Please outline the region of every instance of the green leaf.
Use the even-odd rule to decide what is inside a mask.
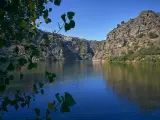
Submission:
[[[34,49],[33,51],[32,49],[32,56],[38,56],[36,57],[40,56],[40,51],[38,49]]]
[[[5,80],[5,84],[8,85],[9,85],[9,78],[6,78]]]
[[[66,23],[65,24],[65,31],[67,31],[71,29],[70,24]]]
[[[4,45],[4,40],[2,39],[0,39],[0,47],[1,49]]]
[[[19,101],[24,102],[26,100],[22,97],[19,97]]]
[[[24,58],[20,58],[18,61],[20,66],[24,66],[27,62],[28,61]]]
[[[62,0],[54,0],[54,4],[58,6],[60,6]]]
[[[34,92],[37,93],[38,93],[36,84],[34,84],[33,87]]]
[[[29,2],[29,6],[31,10],[34,9],[34,2]]]
[[[53,79],[56,78],[56,74],[52,73],[52,74],[46,71],[45,74],[46,77],[48,78],[50,83],[51,83],[55,80]]]
[[[12,76],[11,74],[9,77],[10,80],[13,80],[14,78],[13,74]]]
[[[74,12],[68,12],[67,15],[69,20],[72,20],[75,14]]]
[[[35,83],[33,86],[33,88],[37,90],[37,87]]]
[[[49,12],[53,11],[52,10],[52,8],[49,8]]]
[[[47,120],[52,120],[52,118],[47,118]]]
[[[19,106],[16,102],[15,106],[16,112],[18,110]]]
[[[34,110],[37,116],[40,116],[40,109],[39,108],[35,108]]]
[[[47,8],[44,12],[43,18],[45,19],[48,18],[48,12]]]
[[[51,22],[51,19],[49,18],[48,17],[45,21],[47,24]]]
[[[61,100],[59,92],[58,94],[57,92],[55,96],[59,103],[61,103]]]
[[[21,107],[24,108],[26,105],[26,103],[21,103]]]
[[[60,109],[61,112],[70,112],[70,110],[68,106],[65,102],[63,102]]]
[[[48,76],[49,81],[51,84],[54,80],[52,76]]]
[[[34,64],[34,68],[37,68],[38,64],[36,63],[32,63]]]
[[[16,46],[14,51],[18,54],[19,50],[20,49]]]
[[[13,63],[10,63],[7,68],[7,70],[12,71],[15,69]]]
[[[39,83],[39,87],[42,88],[44,85],[44,83]]]
[[[14,105],[18,102],[15,100],[11,101],[10,104],[12,106],[16,106]]]
[[[36,118],[36,120],[42,120],[40,118]]]
[[[2,116],[0,116],[0,120],[2,120]]]
[[[67,92],[65,92],[65,102],[68,106],[72,106],[76,104],[76,103],[72,96]]]
[[[45,90],[41,89],[41,94],[44,95],[44,91]]]
[[[61,17],[64,23],[66,23],[66,14],[63,14]]]
[[[20,26],[23,27],[24,27],[26,23],[24,22],[26,21],[22,20],[20,22]]]
[[[45,74],[46,78],[47,77],[51,74],[50,73],[46,71]]]
[[[17,94],[20,94],[20,90],[18,88],[16,91]]]
[[[49,109],[46,109],[46,118],[49,118],[47,117],[51,114],[50,113]]]
[[[56,74],[52,73],[52,77],[55,78],[56,78]]]
[[[35,66],[35,64],[31,62],[30,62],[28,66],[28,68],[29,70],[34,68]]]
[[[4,10],[0,8],[0,17],[4,12]],[[0,120],[1,120],[1,119],[0,118]]]
[[[75,26],[75,21],[73,20],[71,20],[69,24],[70,26],[70,28],[74,28]]]
[[[61,97],[63,102],[65,102],[65,99],[62,95]]]
[[[21,72],[20,74],[20,80],[24,79],[23,78],[23,74]]]
[[[30,106],[30,103],[31,97],[29,96],[27,96],[27,100],[26,103],[29,109]]]
[[[52,103],[48,103],[48,109],[50,110],[54,110],[54,104]]]
[[[19,97],[20,96],[16,93],[15,95],[15,99],[18,99]]]

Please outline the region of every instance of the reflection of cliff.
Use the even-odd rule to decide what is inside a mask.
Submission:
[[[32,90],[33,85],[36,83],[44,81],[45,68],[45,64],[39,64],[37,69],[28,70],[25,68],[22,69],[22,72],[24,76],[22,80],[20,80],[20,73],[17,71],[15,71],[9,74],[15,75],[14,76],[14,80],[10,80],[9,83],[9,85],[6,85],[6,89],[5,90],[3,94],[3,92],[1,93],[0,94],[7,95],[9,94],[10,95],[18,89],[22,92],[27,91],[29,91],[30,88]]]
[[[38,64],[38,68],[37,69],[29,70],[25,69],[27,68],[23,68],[22,72],[24,75],[24,76],[23,80],[20,80],[20,73],[17,71],[11,73],[14,75],[14,80],[10,81],[10,84],[8,85],[7,86],[4,93],[2,94],[7,94],[15,91],[18,89],[20,89],[22,91],[28,90],[28,89],[32,88],[33,84],[44,81],[45,76],[45,72],[46,70],[50,72],[55,73],[57,76],[56,82],[57,81],[68,83],[73,81],[74,80],[87,80],[89,75],[93,76],[97,76],[96,75],[93,69],[93,65],[91,61],[70,61],[66,62],[62,61],[58,61],[56,62],[47,62],[49,63],[42,62]]]
[[[87,79],[87,76],[92,74],[93,75],[94,75],[93,68],[93,66],[92,61],[66,61],[64,62],[60,61],[56,61],[58,62],[53,62],[46,65],[46,69],[47,67],[48,71],[53,72],[57,74],[57,80],[62,80],[64,82],[68,82],[74,80],[83,80]]]
[[[108,64],[104,66],[104,75],[107,79],[106,82],[107,86],[117,93],[119,96],[120,97],[128,98],[130,100],[134,102],[141,108],[146,110],[150,109],[154,109],[158,107],[160,104],[160,73],[159,75],[160,68],[159,66],[147,65],[110,65]]]

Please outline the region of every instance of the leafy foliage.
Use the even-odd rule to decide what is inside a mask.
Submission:
[[[44,94],[44,90],[42,88],[44,87],[44,83],[39,83],[38,85],[34,84],[33,87],[33,91],[34,89],[33,93],[28,94],[30,95],[26,95],[26,93],[24,93],[22,94],[18,89],[16,92],[14,99],[9,99],[11,98],[7,97],[4,98],[0,107],[0,110],[3,112],[8,112],[7,106],[10,105],[14,107],[16,111],[17,110],[20,108],[21,105],[21,108],[28,107],[30,107],[31,101],[31,100],[35,99],[35,94],[41,93],[42,95]],[[60,111],[63,112],[70,112],[70,108],[68,107],[75,105],[76,103],[72,96],[68,93],[66,91],[64,96],[62,96],[58,93],[55,95],[58,102],[57,106],[56,103],[56,101],[52,102],[50,102],[49,101],[48,106],[46,110],[46,114],[45,118],[48,119],[52,119],[49,116],[51,112],[52,111],[56,111],[58,106],[60,106]],[[41,112],[39,108],[34,108],[34,111],[35,113],[38,118],[35,119],[40,119],[39,117]],[[51,75],[54,79],[55,77],[56,76],[52,73],[46,72],[47,74],[46,73],[46,77],[49,81],[48,77],[49,78]]]
[[[62,0],[54,0],[54,4],[58,6],[59,6]],[[51,1],[53,0],[49,0]]]
[[[35,68],[37,68],[37,63],[34,63],[30,62],[28,66],[28,68],[29,70]]]
[[[159,55],[160,53],[160,47],[155,45],[154,45],[147,47],[143,47],[139,50],[139,54],[142,55]]]
[[[34,110],[37,116],[40,116],[40,109],[39,108],[35,108]]]
[[[1,32],[0,39],[0,49],[4,47],[11,47],[12,44],[15,47],[13,53],[6,59],[1,59],[0,57],[1,62],[7,61],[9,64],[7,67],[2,65],[1,69],[0,70],[0,80],[5,82],[4,83],[4,89],[6,88],[6,84],[9,84],[9,80],[13,80],[14,76],[8,74],[8,71],[13,71],[18,69],[20,73],[20,80],[22,80],[24,76],[21,72],[21,70],[22,66],[26,66],[30,70],[34,68],[37,68],[38,63],[33,63],[32,60],[33,57],[39,57],[40,55],[39,48],[35,45],[33,43],[33,39],[37,33],[38,28],[42,23],[43,22],[38,22],[41,18],[45,20],[43,21],[47,24],[51,23],[53,21],[49,18],[49,14],[52,10],[52,8],[48,8],[47,5],[48,3],[52,3],[57,6],[60,6],[62,0],[0,0],[0,34]],[[18,90],[17,91],[14,98],[5,97],[2,101],[0,106],[0,110],[2,113],[10,111],[7,108],[9,105],[13,107],[17,110],[21,107],[23,108],[26,107],[30,108],[30,104],[31,100],[35,100],[35,94],[44,94],[44,83],[39,83],[38,85],[36,84],[33,85],[33,90],[30,94],[22,93]],[[45,115],[46,120],[49,120],[53,119],[49,117],[51,111],[57,110],[57,106],[62,105],[61,106],[61,110],[62,112],[66,112],[70,111],[68,106],[71,106],[75,104],[75,102],[72,97],[71,95],[60,96],[59,94],[56,94],[59,101],[59,103],[56,107],[55,102],[51,103],[51,101],[48,105],[48,107],[46,110],[46,117]],[[64,27],[65,31],[67,31],[75,27],[75,20],[74,22],[73,18],[75,15],[75,13],[70,11],[66,13],[65,13],[61,16],[62,20],[64,23]],[[49,82],[50,83],[54,82],[56,75],[53,73],[46,72],[46,78]],[[40,114],[41,112],[39,108],[35,108],[34,111],[37,116],[36,120],[40,120]],[[2,120],[2,116],[0,116],[0,120]],[[48,39],[45,36],[44,37],[44,39]],[[22,52],[22,49],[24,49],[24,52]]]
[[[7,70],[12,71],[15,69],[13,63],[10,63],[7,68]]]
[[[156,38],[160,36],[155,33],[151,32],[148,34],[150,38]]]
[[[143,38],[141,37],[146,36],[142,33],[141,32],[138,36],[138,38]]]
[[[68,12],[67,15],[65,14],[62,15],[61,17],[64,23],[66,24],[64,26],[65,27],[65,31],[67,31],[70,30],[70,29],[75,27],[75,21],[73,20],[73,17],[75,16],[75,13],[74,12]],[[69,22],[67,22],[67,17],[68,17]],[[66,17],[66,16],[68,16]]]
[[[50,110],[54,110],[54,104],[52,103],[48,103],[48,109]]]

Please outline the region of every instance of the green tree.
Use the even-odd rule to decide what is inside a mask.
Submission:
[[[37,63],[33,63],[32,60],[33,56],[39,57],[41,48],[39,46],[39,48],[32,42],[37,33],[38,29],[38,28],[42,23],[43,22],[38,22],[39,19],[43,19],[46,24],[50,23],[52,21],[49,17],[49,14],[52,10],[52,8],[48,8],[47,5],[48,3],[52,3],[53,5],[60,6],[62,0],[0,0],[0,49],[7,47],[14,46],[14,50],[12,55],[6,59],[9,63],[7,67],[3,64],[4,60],[0,59],[1,70],[0,71],[0,81],[6,83],[4,84],[9,84],[9,80],[13,80],[15,76],[7,74],[9,71],[13,71],[17,69],[18,67],[20,74],[20,79],[23,79],[23,74],[21,71],[21,67],[24,66],[28,65],[27,69],[32,69],[37,67]],[[1,104],[0,107],[0,112],[1,110],[3,116],[3,112],[8,112],[7,106],[9,105],[13,106],[17,111],[21,105],[21,107],[30,106],[30,100],[35,99],[34,95],[39,93],[43,95],[44,94],[44,90],[43,89],[44,83],[39,83],[39,85],[33,85],[33,92],[29,94],[22,93],[18,90],[16,94],[14,99],[7,97],[3,99]],[[69,93],[65,93],[65,96],[60,96],[57,92],[56,96],[57,100],[59,103],[61,112],[68,112],[70,111],[69,106],[74,106],[75,102],[73,98]],[[75,22],[73,19],[75,13],[71,11],[68,12],[63,14],[62,13],[61,17],[64,24],[60,29],[64,27],[65,31],[67,31],[75,27]],[[52,111],[57,109],[56,102],[52,102],[48,104],[48,108],[46,110],[46,116],[40,118],[40,110],[39,108],[35,108],[34,110],[37,116],[36,120],[44,119],[48,120],[52,120],[49,116],[51,111]],[[46,71],[46,78],[49,82],[53,82],[56,77],[55,73],[50,73]],[[25,53],[21,54],[20,53],[20,48],[24,47]],[[2,119],[2,116],[0,116],[0,120]]]

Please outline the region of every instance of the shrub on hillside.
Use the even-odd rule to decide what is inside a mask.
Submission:
[[[154,46],[151,46],[147,48],[144,47],[139,50],[140,55],[159,55],[160,53],[160,47],[156,46],[152,45]]]
[[[134,51],[133,50],[129,50],[128,53],[128,55],[130,55],[134,54]]]
[[[155,33],[151,32],[149,34],[150,39],[151,38],[156,38],[160,36]]]
[[[138,38],[142,38],[144,35],[145,34],[141,33],[138,35]]]
[[[121,24],[124,24],[126,22],[122,21]]]
[[[120,24],[117,24],[117,28],[120,27]]]

